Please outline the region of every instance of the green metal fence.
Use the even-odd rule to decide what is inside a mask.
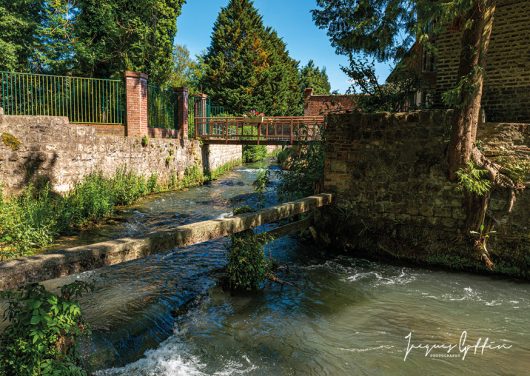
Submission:
[[[159,87],[152,85],[148,85],[148,123],[149,127],[172,129],[178,129],[178,108],[179,95],[173,89],[160,89]]]
[[[202,117],[204,116],[208,118],[212,117],[216,117],[226,115],[225,110],[223,106],[215,105],[208,97],[204,103],[199,97],[192,96],[190,95],[188,99],[188,127],[189,131],[188,135],[190,139],[195,137],[195,115]],[[205,126],[209,129],[209,122],[207,119]]]
[[[67,116],[71,123],[116,124],[124,124],[125,103],[124,98],[124,85],[123,80],[100,79],[76,77],[7,72],[0,72],[0,106],[4,109],[4,113],[8,115],[32,115]]]

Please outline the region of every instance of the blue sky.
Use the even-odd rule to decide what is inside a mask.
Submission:
[[[350,86],[348,78],[340,69],[340,65],[347,65],[346,57],[337,55],[331,46],[325,30],[318,29],[313,22],[310,11],[316,7],[315,0],[254,0],[254,4],[262,16],[265,25],[273,27],[286,43],[291,56],[305,65],[312,58],[318,66],[325,66],[332,86],[332,90],[337,90],[342,93]],[[196,55],[205,50],[209,45],[213,25],[221,8],[227,5],[229,0],[187,0],[177,21],[178,30],[176,39],[176,43],[185,45],[190,51],[192,55]],[[389,72],[388,64],[377,64],[377,72],[380,79],[384,80]]]

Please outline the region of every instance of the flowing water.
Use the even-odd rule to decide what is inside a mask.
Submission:
[[[83,298],[82,305],[94,331],[92,340],[83,347],[98,375],[456,375],[469,374],[492,375],[530,375],[530,284],[491,277],[388,265],[337,255],[304,243],[295,237],[285,237],[269,244],[267,249],[280,264],[279,276],[290,284],[267,284],[261,292],[251,295],[233,295],[217,287],[218,270],[226,264],[226,240],[214,241],[81,275],[77,278],[96,280],[96,292]],[[127,235],[137,235],[153,229],[227,215],[233,207],[257,204],[252,185],[258,166],[245,166],[210,185],[152,197],[121,214],[115,222],[74,239],[65,239],[63,244],[74,244]],[[422,345],[454,346],[451,350],[435,348],[428,352]],[[267,197],[268,205],[275,200],[271,189]],[[479,338],[487,346],[473,348]],[[68,280],[58,280],[50,284],[63,284]]]

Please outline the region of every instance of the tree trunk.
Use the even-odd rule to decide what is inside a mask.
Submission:
[[[456,172],[471,160],[475,144],[479,120],[487,52],[491,35],[496,4],[496,0],[474,0],[472,9],[466,14],[461,43],[461,54],[458,72],[459,102],[452,119],[452,132],[448,150],[449,176],[450,180],[456,180]]]

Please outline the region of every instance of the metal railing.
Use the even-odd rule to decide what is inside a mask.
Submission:
[[[112,124],[124,124],[125,113],[124,86],[123,80],[101,79],[24,73],[0,72],[0,104],[6,115],[30,115],[67,116],[71,123]]]
[[[152,85],[148,85],[148,126],[152,127],[170,129],[178,129],[178,105],[179,97],[178,93],[171,89],[160,89],[159,87]]]
[[[256,118],[234,117],[195,117],[195,138],[200,139],[207,143],[246,144],[270,144],[274,145],[293,144],[316,141],[322,140],[322,131],[325,124],[324,117],[320,116],[305,116],[297,117],[294,116],[290,117],[266,117]]]

